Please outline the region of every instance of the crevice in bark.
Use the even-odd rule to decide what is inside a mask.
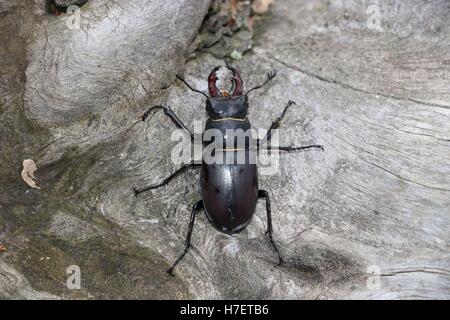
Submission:
[[[89,0],[64,1],[64,3],[61,3],[61,1],[55,0],[46,0],[46,12],[53,15],[59,15],[62,13],[66,13],[68,9],[72,6],[76,6],[80,8],[86,4]]]

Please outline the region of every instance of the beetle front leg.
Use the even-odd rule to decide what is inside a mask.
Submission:
[[[141,118],[143,122],[144,121],[150,116],[153,111],[158,110],[163,110],[165,115],[168,116],[177,127],[186,131],[190,136],[192,141],[194,140],[194,136],[193,134],[184,124],[169,107],[166,107],[158,105],[153,107],[152,107],[146,111],[144,113]]]
[[[274,248],[278,256],[279,260],[278,266],[279,265],[283,264],[283,260],[281,255],[273,239],[273,232],[272,223],[271,208],[269,195],[267,191],[263,190],[258,190],[258,198],[265,198],[266,200],[267,223],[268,224],[267,231],[270,241]]]
[[[174,178],[180,174],[191,168],[200,166],[200,164],[196,164],[193,162],[184,165],[168,177],[166,178],[160,183],[148,186],[144,188],[138,189],[140,188],[133,188],[136,197],[137,196],[146,191],[147,191],[158,188],[165,185],[171,181]]]
[[[195,219],[196,214],[204,207],[203,200],[200,200],[193,206],[191,214],[188,232],[185,242],[185,246],[184,250],[178,257],[167,271],[169,274],[173,276],[173,271],[176,266],[184,257],[191,245],[191,238],[193,230]]]
[[[280,117],[279,117],[274,121],[272,123],[266,134],[266,135],[263,140],[265,140],[269,143],[270,139],[271,141],[271,136],[272,130],[279,128],[280,124],[284,117],[286,113],[290,106],[296,104],[294,101],[289,100],[282,113]]]
[[[286,113],[290,106],[296,104],[293,100],[289,100],[282,113],[280,117],[279,117],[274,121],[272,123],[268,131],[262,141],[265,141],[269,146],[271,138],[272,130],[279,128],[281,121],[283,120]],[[274,151],[278,150],[290,152],[291,151],[296,151],[314,148],[322,149],[320,150],[324,151],[324,149],[323,145],[319,145],[317,144],[315,145],[311,145],[296,147],[298,146],[279,146],[274,149],[270,149]],[[257,151],[261,150],[261,140],[257,139]]]

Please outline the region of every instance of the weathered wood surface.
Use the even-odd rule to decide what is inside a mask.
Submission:
[[[1,48],[0,77],[1,94],[0,243],[9,249],[0,253],[0,298],[118,298],[313,298],[450,298],[450,25],[450,5],[448,1],[379,1],[382,32],[369,27],[368,1],[277,1],[255,30],[253,49],[233,64],[240,70],[247,88],[261,81],[267,71],[278,70],[278,77],[270,86],[252,96],[250,117],[255,127],[267,128],[289,99],[297,101],[280,128],[284,144],[322,143],[326,151],[282,155],[279,174],[261,177],[261,187],[271,192],[275,237],[287,262],[285,266],[275,267],[276,257],[264,233],[266,224],[264,205],[258,204],[256,217],[246,231],[234,237],[215,232],[202,214],[197,219],[192,250],[181,264],[174,279],[164,272],[182,248],[192,204],[199,199],[198,172],[189,172],[160,189],[135,199],[130,188],[159,181],[175,169],[170,159],[172,124],[160,113],[145,124],[136,121],[147,105],[168,104],[191,128],[193,119],[205,119],[202,97],[192,93],[173,79],[176,73],[185,69],[186,78],[201,89],[206,89],[206,77],[214,65],[225,63],[205,52],[184,63],[183,57],[205,15],[208,1],[133,1],[133,5],[106,0],[93,2],[82,9],[87,21],[85,29],[67,31],[63,20],[40,13],[39,2],[0,1]],[[30,190],[19,178],[23,159],[33,158],[39,167],[36,173],[41,190]],[[66,286],[66,267],[79,264],[82,274],[82,290],[69,290]],[[380,270],[380,277],[371,277],[367,270]]]

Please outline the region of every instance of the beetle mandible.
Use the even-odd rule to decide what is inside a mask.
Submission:
[[[160,183],[141,188],[133,188],[136,196],[146,191],[158,188],[167,184],[175,177],[189,169],[201,166],[200,178],[202,199],[195,203],[192,209],[184,250],[173,263],[167,271],[172,275],[175,267],[184,257],[191,245],[191,238],[197,213],[203,208],[209,221],[218,231],[228,234],[238,233],[245,229],[252,219],[258,199],[265,199],[267,216],[267,233],[270,241],[278,256],[278,264],[282,265],[283,259],[277,246],[273,239],[273,232],[270,199],[267,191],[258,189],[257,165],[253,163],[236,164],[232,163],[214,164],[207,163],[203,160],[201,164],[191,162],[184,165]],[[266,80],[262,84],[252,88],[245,93],[243,91],[243,82],[238,72],[231,66],[213,68],[208,78],[208,86],[209,96],[203,92],[192,87],[181,75],[176,75],[190,90],[202,94],[206,99],[206,109],[208,116],[204,129],[216,129],[223,133],[225,147],[223,151],[234,154],[241,150],[235,148],[228,149],[226,129],[239,129],[246,130],[250,129],[250,122],[247,117],[249,105],[248,98],[249,93],[264,86],[276,76],[275,72],[268,73]],[[178,128],[183,129],[194,141],[194,135],[175,114],[169,107],[157,105],[149,109],[141,117],[144,122],[154,110],[162,110]],[[231,90],[218,90],[217,85],[219,78],[218,73],[224,69],[230,74]],[[294,102],[289,100],[280,117],[273,121],[264,139],[270,141],[271,133],[278,128],[288,109]],[[309,145],[300,147],[286,146],[278,146],[278,150],[287,152],[314,148],[324,149],[322,145]],[[256,139],[256,149],[260,151],[261,145],[260,140]],[[246,143],[244,152],[250,152],[250,144]]]

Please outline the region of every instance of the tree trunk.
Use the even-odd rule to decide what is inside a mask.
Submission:
[[[449,220],[450,194],[450,11],[449,1],[413,1],[345,2],[278,0],[254,26],[253,48],[231,64],[240,71],[246,89],[263,82],[266,73],[275,69],[279,74],[267,87],[250,95],[250,117],[253,127],[266,129],[279,116],[288,100],[296,101],[281,124],[280,133],[282,145],[323,144],[326,152],[309,151],[281,154],[279,170],[273,175],[260,175],[260,187],[270,192],[275,240],[286,262],[278,268],[276,254],[264,232],[267,225],[264,202],[258,203],[254,219],[244,232],[233,236],[222,234],[211,227],[203,213],[198,215],[192,239],[192,247],[171,278],[165,271],[182,250],[192,205],[200,199],[199,176],[196,169],[183,174],[163,187],[134,198],[132,188],[159,182],[179,167],[171,161],[173,123],[159,112],[143,123],[139,118],[148,107],[159,104],[169,106],[190,129],[196,120],[206,120],[204,97],[190,91],[174,77],[180,71],[197,88],[206,92],[208,73],[226,61],[207,52],[190,55],[192,43],[208,10],[209,0],[180,0],[88,1],[78,13],[51,15],[45,12],[45,1],[0,1],[0,164],[0,246],[0,298],[230,298],[239,299],[450,298]],[[24,159],[35,160],[38,189],[31,189],[20,177]],[[80,266],[81,288],[74,291],[67,286],[68,266]]]

